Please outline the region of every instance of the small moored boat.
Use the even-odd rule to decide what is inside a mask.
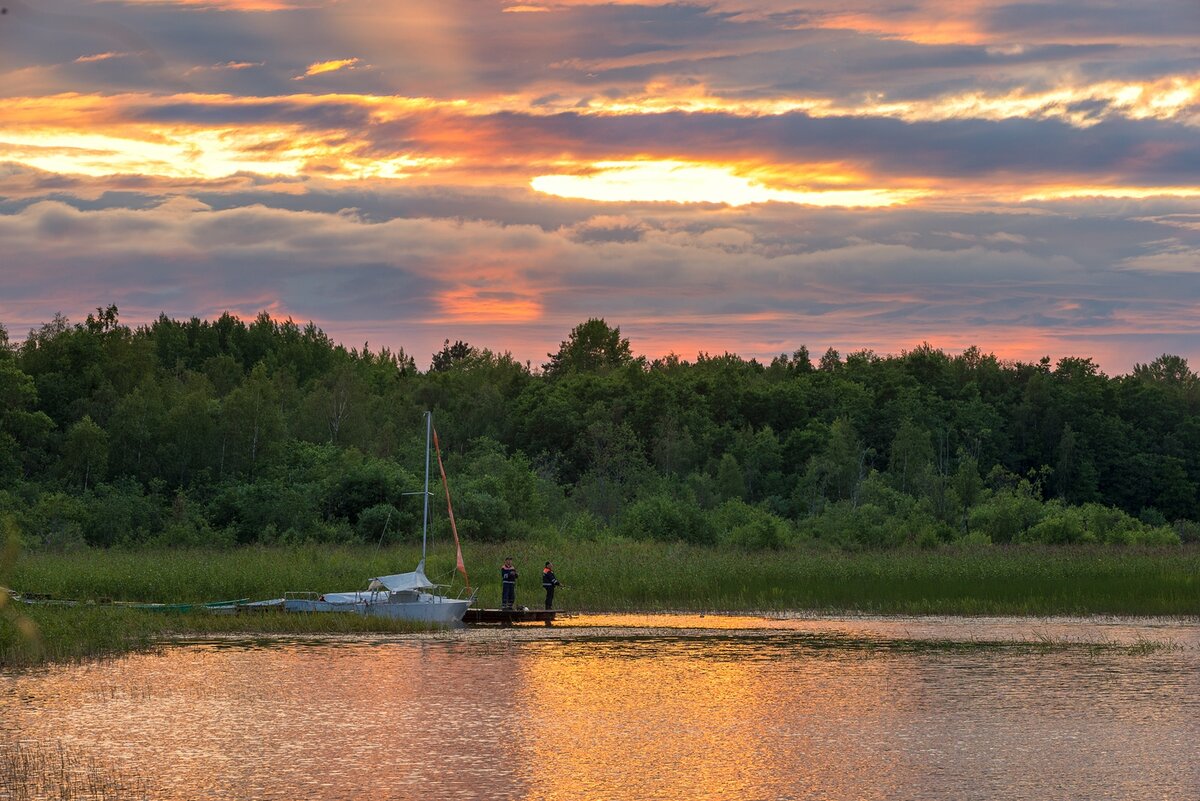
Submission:
[[[361,591],[323,593],[307,592],[288,592],[283,599],[259,602],[245,606],[280,607],[289,612],[343,612],[407,620],[434,625],[453,625],[461,622],[475,595],[470,586],[456,529],[448,488],[430,412],[426,412],[425,482],[421,559],[413,572],[370,578],[366,589]],[[446,494],[450,522],[457,550],[457,570],[462,573],[466,586],[458,595],[451,597],[449,586],[434,583],[425,574],[426,551],[428,539],[430,446],[431,442],[437,452],[438,464]]]

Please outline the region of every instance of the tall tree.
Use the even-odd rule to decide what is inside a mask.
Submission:
[[[37,409],[37,394],[33,379],[22,371],[13,360],[0,353],[0,487],[20,476],[42,450],[47,435],[54,426],[53,421],[45,414]]]
[[[892,442],[889,454],[888,474],[894,487],[903,492],[913,495],[917,493],[924,478],[931,469],[933,461],[933,447],[929,431],[917,425],[910,419],[906,418],[900,425]]]
[[[805,479],[813,499],[809,511],[818,511],[825,501],[849,500],[856,506],[859,486],[867,474],[868,463],[871,453],[862,443],[849,419],[843,417],[835,420],[831,427],[823,450],[810,460]]]
[[[230,458],[230,466],[251,473],[255,470],[261,456],[279,437],[283,429],[283,418],[279,404],[279,392],[267,373],[265,366],[260,363],[242,385],[228,395],[222,405],[223,428]]]
[[[72,425],[67,433],[63,448],[63,465],[69,475],[81,481],[84,491],[94,482],[103,479],[108,463],[108,434],[88,416],[84,416],[81,420]]]
[[[611,327],[601,318],[592,318],[575,327],[556,353],[548,354],[551,360],[542,366],[547,376],[556,377],[573,372],[596,372],[628,365],[634,361],[629,340],[621,337],[619,327]]]
[[[438,352],[433,354],[431,358],[430,370],[434,372],[442,372],[448,370],[455,365],[477,354],[477,350],[464,341],[456,340],[452,346],[447,338],[442,349]]]

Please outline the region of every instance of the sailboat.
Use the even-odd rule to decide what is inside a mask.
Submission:
[[[366,590],[328,593],[287,593],[281,601],[285,612],[342,612],[400,619],[440,626],[459,624],[476,596],[469,583],[456,530],[444,468],[432,423],[432,412],[426,412],[426,439],[422,547],[421,558],[414,571],[370,578]],[[449,597],[449,586],[434,583],[425,574],[426,552],[428,543],[430,450],[431,441],[437,451],[438,464],[446,494],[451,526],[457,550],[457,567],[464,577],[466,588],[455,597]]]

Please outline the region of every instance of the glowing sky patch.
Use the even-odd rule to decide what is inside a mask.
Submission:
[[[771,188],[739,175],[727,167],[667,161],[657,162],[598,162],[585,174],[542,175],[532,179],[531,186],[537,191],[556,196],[611,202],[719,203],[734,206],[756,203],[778,202],[822,206],[857,207],[879,207],[901,204],[920,196],[922,192],[914,190],[870,189],[847,189],[808,191]]]
[[[290,138],[287,130],[249,133],[233,129],[209,130],[155,131],[152,139],[133,139],[82,133],[49,133],[26,135],[0,132],[0,158],[13,159],[45,171],[94,176],[133,174],[206,179],[219,178],[243,171],[250,171],[268,175],[298,175],[310,159],[328,152],[324,146]],[[259,147],[268,142],[284,143],[274,153]]]
[[[444,314],[444,320],[451,322],[492,322],[511,323],[535,320],[541,317],[543,309],[542,304],[535,298],[511,292],[501,292],[465,287],[447,291],[438,297],[438,306]]]
[[[302,76],[298,76],[298,79],[352,68],[359,64],[360,59],[356,58],[349,58],[347,59],[339,59],[313,63],[309,65]]]
[[[1123,117],[1131,119],[1177,119],[1186,124],[1200,126],[1200,76],[1175,75],[1148,82],[1063,83],[1052,89],[1036,91],[1020,88],[1001,93],[981,91],[961,92],[920,99],[893,100],[879,94],[846,104],[820,97],[726,98],[711,92],[710,88],[700,85],[675,86],[659,83],[647,85],[645,92],[618,98],[593,97],[559,98],[552,108],[557,112],[572,109],[601,114],[649,114],[679,112],[695,113],[718,112],[743,116],[768,116],[802,112],[815,117],[889,117],[912,121],[940,121],[956,119],[986,119],[993,120],[1036,117],[1058,119],[1083,128],[1108,117]],[[545,103],[538,109],[545,114],[550,110]]]
[[[1076,198],[1124,198],[1137,199],[1160,198],[1200,198],[1200,187],[1192,186],[1171,186],[1149,187],[1125,186],[1075,186],[1071,187],[1048,188],[1036,193],[1025,194],[1021,197],[1021,201],[1061,200]]]

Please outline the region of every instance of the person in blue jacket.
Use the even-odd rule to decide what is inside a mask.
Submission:
[[[506,557],[500,569],[501,573],[502,587],[502,609],[513,609],[515,602],[515,586],[518,576],[518,572],[514,566],[512,557]]]
[[[546,593],[545,604],[545,609],[551,610],[556,586],[561,586],[561,582],[556,578],[551,562],[546,561],[543,571],[543,579],[542,583]]]

